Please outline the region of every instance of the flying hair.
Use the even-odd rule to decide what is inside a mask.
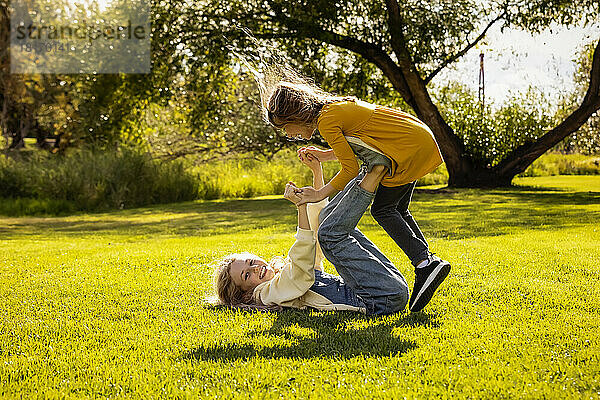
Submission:
[[[323,90],[312,80],[302,75],[294,68],[278,53],[270,48],[260,44],[247,28],[240,28],[255,46],[257,50],[256,65],[252,65],[248,58],[229,47],[230,51],[234,53],[241,63],[253,76],[259,89],[261,114],[264,121],[276,128],[281,128],[288,123],[299,123],[314,126],[323,107],[327,104],[340,101],[356,101],[356,96],[337,96]]]

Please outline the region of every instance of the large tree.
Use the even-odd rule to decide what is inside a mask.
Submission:
[[[397,0],[376,1],[352,0],[332,2],[325,0],[285,1],[277,0],[245,1],[237,0],[228,2],[206,1],[199,4],[179,27],[179,34],[185,35],[187,46],[195,47],[194,43],[228,40],[228,44],[241,52],[252,44],[238,27],[248,27],[256,37],[277,45],[279,49],[295,57],[302,64],[306,60],[325,59],[332,54],[323,48],[334,46],[344,54],[351,52],[378,69],[369,74],[381,73],[418,116],[431,127],[441,148],[449,173],[449,185],[457,187],[510,185],[514,176],[522,172],[537,158],[576,130],[600,108],[600,41],[596,42],[586,93],[579,106],[560,123],[541,137],[511,149],[502,160],[494,165],[480,161],[469,154],[461,139],[443,117],[430,94],[432,79],[482,41],[493,25],[521,28],[531,32],[538,32],[554,23],[566,26],[582,23],[597,23],[600,17],[597,0],[492,0],[488,1],[454,0],[408,0],[399,4]],[[319,64],[341,67],[330,59]]]
[[[38,73],[14,74],[10,72],[10,9],[8,0],[0,0],[0,129],[5,137],[8,149],[18,149],[24,147],[24,137],[36,137],[39,147],[48,147],[47,137],[54,139],[54,151],[63,150],[71,146],[85,143],[100,147],[108,147],[123,141],[134,140],[130,133],[135,132],[141,118],[141,111],[151,102],[161,103],[170,96],[163,90],[169,86],[174,74],[169,68],[169,56],[174,50],[167,33],[153,29],[153,59],[152,74],[60,74]],[[54,0],[53,5],[56,9],[65,8],[81,14],[99,16],[98,3],[94,2],[83,7],[67,0]],[[122,10],[120,5],[114,4],[102,17],[118,15]],[[155,6],[156,15],[163,15],[160,5]],[[90,59],[94,64],[111,60]],[[76,19],[78,14],[73,14],[71,18]],[[129,1],[129,6],[133,7],[134,2]],[[135,0],[143,4],[145,0]],[[34,9],[38,6],[29,4]]]

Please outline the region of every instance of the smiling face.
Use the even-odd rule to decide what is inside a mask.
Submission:
[[[288,138],[297,139],[302,139],[309,140],[313,136],[314,128],[305,124],[295,123],[288,123],[284,125],[284,129]]]
[[[238,258],[231,262],[230,271],[229,270],[231,278],[235,285],[239,287],[244,291],[250,291],[252,290],[261,283],[266,282],[274,278],[275,272],[264,260],[252,254],[248,254]]]

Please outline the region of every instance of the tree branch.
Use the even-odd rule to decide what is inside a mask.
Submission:
[[[596,98],[600,97],[600,39],[596,46],[593,54],[592,65],[590,73],[590,83],[588,89],[584,98],[583,103],[585,104],[592,101]]]
[[[396,0],[386,0],[386,6],[388,13],[388,25],[390,32],[390,42],[394,51],[400,62],[409,55],[405,46],[405,40],[402,31],[403,23],[400,14],[399,6]],[[410,61],[410,57],[408,57],[408,61]]]
[[[421,76],[407,47],[406,39],[402,30],[404,25],[400,13],[400,9],[397,0],[386,0],[386,6],[388,14],[388,25],[390,36],[390,43],[392,48],[398,59],[398,65],[403,83],[407,86],[408,90],[415,99],[415,104],[411,105],[420,118],[426,118],[422,114],[424,104],[432,104]]]
[[[397,0],[386,0],[386,7],[388,11],[388,26],[390,34],[390,43],[394,52],[398,59],[398,65],[402,73],[403,78],[410,89],[412,93],[417,88],[424,87],[422,79],[413,61],[412,56],[407,47],[406,40],[402,29],[404,24],[400,15],[400,9]]]
[[[398,65],[392,60],[390,56],[379,47],[371,43],[363,41],[327,30],[318,25],[311,22],[298,20],[287,16],[274,6],[274,10],[276,13],[275,20],[290,31],[295,31],[295,34],[303,37],[316,39],[354,52],[360,55],[370,62],[377,66],[390,80],[393,85],[403,97],[409,105],[413,105],[412,95]]]
[[[506,12],[503,12],[489,23],[478,37],[472,42],[467,45],[464,49],[452,56],[448,58],[439,66],[426,77],[424,81],[427,85],[436,75],[446,67],[464,55],[472,48],[484,38],[487,32],[494,24],[500,20],[505,16]]]
[[[534,161],[541,155],[565,138],[580,128],[589,118],[593,114],[600,109],[600,95],[599,91],[600,83],[600,39],[595,48],[590,76],[590,82],[587,93],[581,105],[563,121],[558,125],[536,141],[519,146],[514,150],[499,164],[494,169],[501,175],[515,175],[522,172]]]

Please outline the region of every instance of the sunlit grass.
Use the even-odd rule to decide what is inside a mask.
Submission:
[[[382,318],[368,318],[357,314],[296,311],[277,313],[246,313],[211,307],[203,300],[210,288],[211,261],[232,251],[247,250],[268,258],[286,253],[293,241],[295,214],[293,207],[276,195],[248,200],[200,201],[102,213],[49,218],[0,218],[0,397],[91,397],[358,398],[598,398],[600,392],[600,177],[519,178],[517,188],[498,190],[448,190],[415,193],[411,210],[426,234],[432,250],[453,264],[452,273],[424,312],[413,314],[406,312]],[[361,228],[396,264],[412,286],[414,274],[406,258],[368,214],[361,220]]]
[[[577,191],[600,192],[600,179],[595,176],[580,176],[576,177],[565,175],[560,176],[553,176],[530,178],[531,177],[516,178],[514,184],[518,186],[528,186],[536,188],[548,188],[565,190],[570,191]]]

